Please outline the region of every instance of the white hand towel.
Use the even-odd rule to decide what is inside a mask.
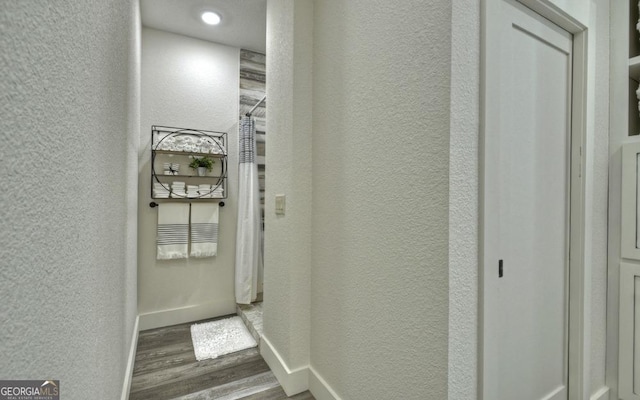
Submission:
[[[177,203],[165,203],[158,206],[157,246],[157,260],[188,258],[188,252],[189,204]]]
[[[200,204],[193,203],[191,211],[191,256],[199,258],[217,256],[217,250],[218,226],[219,218],[219,207],[217,203],[211,204],[204,203]]]

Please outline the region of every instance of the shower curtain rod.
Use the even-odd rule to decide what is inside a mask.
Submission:
[[[259,105],[265,101],[267,96],[265,95],[248,113],[246,113],[246,116],[250,117],[255,110]]]

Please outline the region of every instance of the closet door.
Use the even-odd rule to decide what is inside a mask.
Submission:
[[[572,35],[519,3],[509,0],[487,0],[484,100],[485,121],[484,132],[482,332],[482,391],[484,400],[564,400],[568,398],[568,307],[571,158]]]
[[[620,272],[620,301],[619,344],[619,398],[623,400],[640,400],[640,355],[640,265],[621,263]]]
[[[629,262],[622,262],[620,266],[619,339],[619,397],[623,400],[640,400],[640,265]],[[640,219],[640,203],[639,199],[640,181],[640,142],[631,142],[623,145],[622,186],[621,245],[622,257],[629,260],[640,260],[640,237],[638,230]]]

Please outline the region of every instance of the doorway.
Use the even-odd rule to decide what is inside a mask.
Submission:
[[[570,257],[581,250],[574,234],[580,229],[581,187],[580,130],[575,127],[575,40],[572,34],[518,2],[511,0],[487,0],[485,4],[484,49],[484,160],[482,204],[481,307],[481,390],[483,399],[565,400],[576,396],[569,392],[570,340],[574,328],[570,311],[577,293],[572,283],[579,277],[580,262]]]

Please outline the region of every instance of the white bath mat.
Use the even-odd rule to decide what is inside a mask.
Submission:
[[[229,318],[198,324],[191,325],[191,333],[195,356],[198,361],[216,358],[223,355],[258,346],[256,342],[239,316]]]

